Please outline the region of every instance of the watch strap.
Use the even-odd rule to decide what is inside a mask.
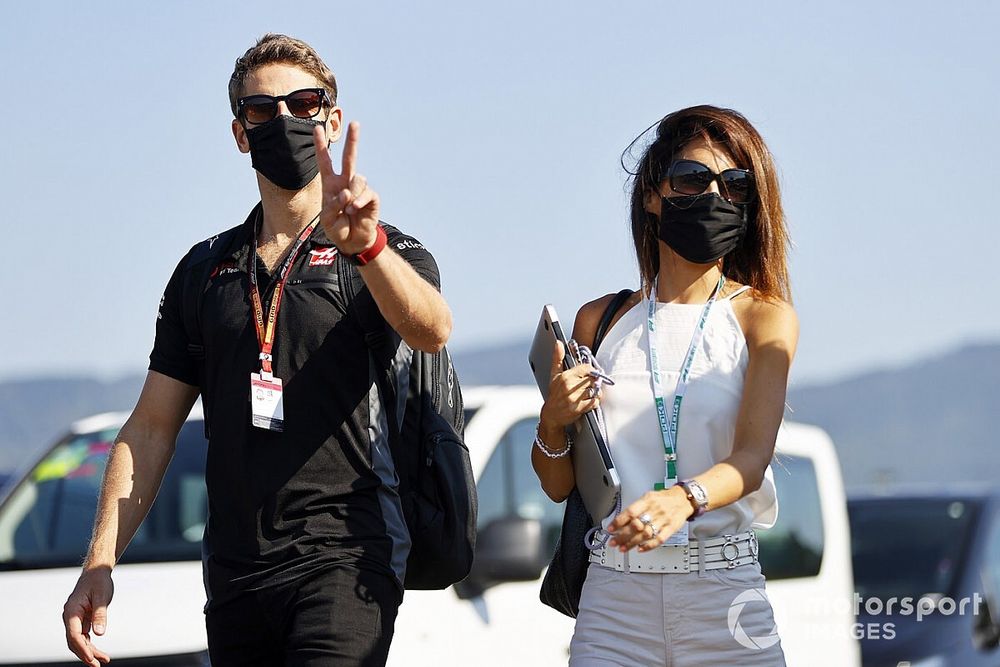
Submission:
[[[701,516],[706,512],[708,501],[707,494],[702,486],[697,482],[693,480],[681,480],[674,485],[682,487],[689,501],[694,509],[694,512],[688,517],[688,521],[692,521]],[[696,486],[700,493],[696,495],[692,488]]]

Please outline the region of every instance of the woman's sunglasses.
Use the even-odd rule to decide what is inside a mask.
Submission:
[[[297,118],[306,119],[312,118],[318,115],[324,106],[330,103],[329,97],[326,90],[322,88],[307,88],[294,91],[286,95],[274,96],[260,94],[239,98],[237,102],[237,115],[240,120],[253,124],[260,124],[270,121],[278,115],[279,102],[284,101],[291,115]]]
[[[751,171],[743,169],[727,169],[718,174],[702,163],[692,160],[683,159],[672,162],[667,173],[671,190],[684,195],[699,195],[705,192],[713,181],[717,182],[721,196],[732,203],[745,204],[750,202],[753,192],[753,175]]]

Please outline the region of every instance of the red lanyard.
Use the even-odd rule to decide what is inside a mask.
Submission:
[[[257,282],[256,267],[256,225],[254,229],[254,251],[248,254],[248,273],[250,281],[250,292],[258,341],[261,350],[260,355],[262,374],[272,375],[272,353],[277,319],[282,295],[288,273],[304,243],[312,234],[319,222],[318,214],[302,231],[285,260],[278,275],[278,281],[272,296],[267,321],[265,325],[262,301]]]

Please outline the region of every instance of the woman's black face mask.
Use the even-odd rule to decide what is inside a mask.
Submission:
[[[733,204],[714,192],[699,195],[675,197],[662,197],[659,225],[659,238],[683,258],[691,263],[706,264],[715,262],[736,248],[744,236],[747,224],[745,204]]]

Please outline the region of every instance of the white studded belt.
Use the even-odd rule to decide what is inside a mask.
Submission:
[[[670,573],[683,573],[722,569],[731,569],[739,566],[758,562],[758,542],[753,530],[733,535],[725,535],[704,540],[692,540],[686,545],[664,545],[646,552],[640,552],[635,549],[623,553],[616,547],[604,547],[591,552],[590,562],[607,568],[625,572]]]

